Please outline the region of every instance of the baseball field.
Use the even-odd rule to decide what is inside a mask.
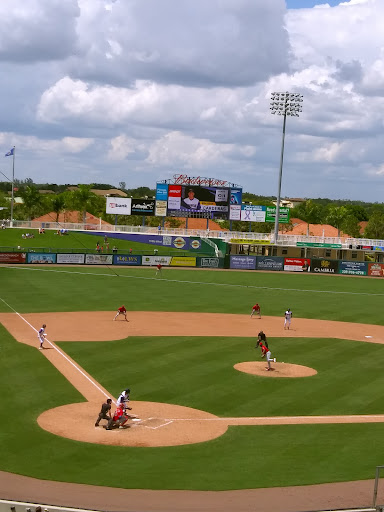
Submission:
[[[384,322],[381,307],[384,291],[381,279],[353,277],[251,272],[163,269],[162,277],[155,277],[155,269],[16,266],[0,267],[0,312],[1,354],[0,391],[3,397],[0,470],[41,479],[130,489],[220,491],[292,486],[370,479],[384,459],[384,423],[382,390],[384,382]],[[110,432],[93,426],[105,396],[117,397],[124,388],[130,387],[132,411],[140,419],[127,429]],[[277,359],[272,372],[264,372],[265,365],[254,345],[260,329],[265,331],[273,357]],[[36,330],[47,323],[47,349],[39,352]],[[284,311],[289,307],[294,312],[290,331],[284,330]],[[129,322],[113,318],[118,307],[126,305]],[[253,303],[260,303],[262,318],[249,318]]]

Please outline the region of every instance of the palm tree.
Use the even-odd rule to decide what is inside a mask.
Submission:
[[[86,215],[87,211],[93,204],[97,196],[91,192],[91,185],[87,185],[79,184],[77,189],[72,194],[72,198],[73,206],[82,213],[82,218],[84,225],[86,222]]]
[[[31,185],[26,187],[25,189],[20,191],[20,195],[23,200],[23,205],[29,221],[33,217],[37,215],[40,211],[42,207],[42,197],[39,192],[35,186]]]
[[[56,218],[55,222],[57,223],[59,218],[60,213],[64,211],[66,206],[66,202],[65,197],[62,193],[58,195],[53,197],[51,201],[51,205],[52,211],[56,213]]]

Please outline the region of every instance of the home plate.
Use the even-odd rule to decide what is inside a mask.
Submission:
[[[372,336],[365,336],[365,338],[372,338]]]
[[[130,421],[137,422],[141,421],[141,419],[139,418],[134,418]]]

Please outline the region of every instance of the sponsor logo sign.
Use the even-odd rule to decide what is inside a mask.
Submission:
[[[384,264],[380,263],[368,263],[368,274],[369,276],[380,277],[384,277]]]
[[[181,257],[175,256],[171,258],[171,261],[170,265],[173,266],[182,266],[195,267],[196,265],[196,257]]]
[[[230,211],[229,216],[230,220],[241,220],[241,205],[234,204],[230,204]]]
[[[106,213],[108,214],[127,215],[131,215],[131,206],[132,198],[107,197],[106,206]]]
[[[384,251],[384,247],[380,246],[373,246],[373,250],[376,251]]]
[[[190,244],[191,249],[197,250],[198,249],[201,247],[201,241],[199,240],[192,240]]]
[[[169,185],[168,194],[168,209],[171,210],[179,210],[181,207],[181,195],[182,187],[179,185]]]
[[[166,266],[170,265],[171,259],[171,257],[165,256],[142,256],[142,265],[154,265],[161,264],[162,266]]]
[[[230,243],[236,244],[247,245],[268,245],[271,243],[270,240],[266,240],[248,239],[232,239],[231,238]]]
[[[86,254],[85,264],[107,264],[111,265],[113,262],[113,255],[92,254]]]
[[[266,206],[250,205],[246,205],[246,204],[241,206],[241,221],[258,222],[265,222],[266,214]]]
[[[26,254],[24,253],[18,253],[14,252],[16,253],[0,253],[0,263],[25,263],[26,261]]]
[[[173,241],[174,248],[175,247],[179,249],[183,249],[181,248],[185,247],[186,243],[185,239],[182,237],[176,237]]]
[[[288,223],[289,221],[290,212],[290,208],[284,207],[280,207],[279,210],[279,223]],[[276,208],[275,206],[271,207],[266,206],[266,213],[265,222],[275,222],[276,214]]]
[[[64,264],[84,264],[85,259],[85,255],[83,254],[57,254],[57,263]]]
[[[141,265],[142,260],[140,255],[114,255],[113,260],[113,264],[118,265]]]
[[[157,183],[156,190],[156,200],[159,201],[165,201],[166,203],[168,196],[168,185],[163,183]]]
[[[241,208],[242,200],[242,189],[231,189],[230,194],[230,205],[239,205]]]
[[[342,248],[342,244],[336,244],[318,243],[298,242],[296,244],[297,247],[305,247],[324,248],[331,248],[338,249]]]
[[[257,259],[257,270],[278,271],[282,271],[284,268],[284,259],[285,258],[281,257],[258,256]]]
[[[238,255],[231,255],[230,258],[230,268],[236,269],[240,269],[255,270],[256,268],[256,256]]]
[[[145,199],[132,199],[131,214],[134,215],[142,214],[140,215],[152,216],[154,215],[155,205],[155,200]]]
[[[44,253],[28,253],[27,256],[27,263],[51,264],[56,262],[56,254]]]
[[[205,257],[201,257],[200,259],[199,257],[199,267],[219,268],[220,266],[220,260],[221,259],[212,257],[212,258]]]
[[[367,275],[367,263],[363,262],[341,261],[339,263],[339,274],[360,275]]]
[[[303,272],[310,272],[310,270],[311,260],[306,258],[285,258],[284,261],[284,271]]]
[[[316,259],[316,258],[311,260],[311,272],[315,273],[336,274],[338,273],[338,261],[336,260],[332,260],[325,258],[320,258]]]
[[[155,216],[161,217],[165,217],[167,214],[167,201],[160,200],[156,200],[155,211]]]

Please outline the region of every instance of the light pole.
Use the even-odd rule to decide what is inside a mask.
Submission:
[[[10,182],[12,186],[11,193],[11,220],[10,218],[11,223],[10,224],[12,228],[13,226],[13,219],[14,201],[14,166],[13,169],[12,180],[9,179],[4,173],[0,171],[0,175],[1,174]]]
[[[274,231],[274,243],[277,244],[278,237],[279,221],[280,205],[281,187],[284,151],[285,140],[286,120],[286,116],[292,116],[299,117],[299,113],[302,112],[302,108],[301,104],[303,101],[303,96],[297,93],[281,92],[273,92],[271,95],[271,105],[270,109],[272,114],[283,115],[283,124],[282,141],[279,172],[278,189],[276,208],[276,213]]]

